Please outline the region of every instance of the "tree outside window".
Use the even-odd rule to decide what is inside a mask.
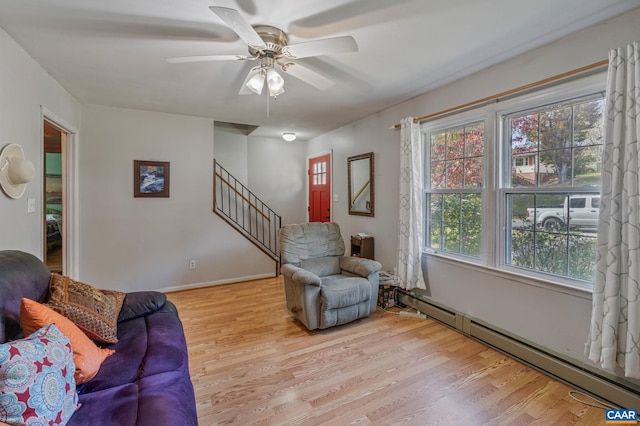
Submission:
[[[476,123],[442,131],[429,135],[429,176],[427,196],[427,245],[432,249],[476,258],[480,257],[481,239],[480,241],[481,229],[482,194],[484,171],[485,127],[484,123]]]

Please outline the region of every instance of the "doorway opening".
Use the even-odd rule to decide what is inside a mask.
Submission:
[[[66,198],[65,189],[65,162],[63,145],[69,134],[44,119],[43,124],[44,164],[44,199],[42,204],[43,208],[44,228],[44,251],[43,256],[44,262],[51,271],[63,274],[64,270],[66,250],[65,243],[65,202]]]

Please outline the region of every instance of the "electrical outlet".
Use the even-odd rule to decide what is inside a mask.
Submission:
[[[190,260],[189,265],[189,269],[196,269],[196,261],[194,260]]]

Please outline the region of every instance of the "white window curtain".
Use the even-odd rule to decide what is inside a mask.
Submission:
[[[590,360],[601,365],[603,369],[614,371],[616,366],[623,368],[626,377],[640,379],[640,168],[638,140],[640,133],[640,41],[610,52],[606,96],[606,114],[600,211],[598,232],[596,273],[593,292],[593,301],[590,337],[587,343],[587,353]]]
[[[409,290],[415,288],[426,289],[421,266],[421,256],[423,245],[423,231],[424,227],[423,206],[423,158],[419,124],[415,123],[413,116],[401,120],[400,169],[399,210],[399,218],[398,237],[399,243],[397,265],[397,276],[401,288]]]

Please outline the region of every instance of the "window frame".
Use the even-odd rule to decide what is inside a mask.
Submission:
[[[421,133],[424,150],[423,167],[425,171],[424,210],[424,219],[425,229],[423,250],[426,255],[450,261],[473,268],[477,268],[524,283],[536,286],[550,287],[565,292],[591,293],[593,284],[585,281],[512,266],[506,263],[507,235],[509,228],[506,222],[508,215],[505,195],[515,188],[507,187],[506,182],[510,185],[511,167],[511,141],[505,141],[506,129],[505,117],[518,112],[542,107],[549,104],[560,103],[592,95],[599,94],[604,97],[606,85],[606,72],[597,72],[584,76],[580,76],[567,81],[515,95],[460,112],[423,122],[421,126]],[[428,221],[430,212],[426,197],[430,191],[430,150],[429,135],[444,130],[468,125],[480,121],[485,123],[484,177],[481,192],[482,208],[481,253],[478,259],[430,248]],[[583,188],[537,187],[536,193],[569,191],[574,192],[594,192]]]
[[[425,205],[424,210],[424,252],[436,254],[474,264],[486,265],[490,254],[486,245],[482,243],[486,238],[487,228],[487,215],[489,211],[487,201],[487,189],[489,182],[493,183],[493,176],[489,173],[488,166],[487,152],[493,152],[489,145],[493,145],[493,118],[484,111],[475,110],[431,122],[426,122],[421,125],[421,134],[424,151],[423,165],[425,171],[424,178],[424,194],[423,201]],[[430,183],[431,170],[430,163],[431,152],[430,135],[457,128],[473,125],[480,123],[484,124],[484,146],[483,183],[481,187],[471,188],[441,189],[431,190]],[[428,217],[431,208],[427,204],[428,194],[462,194],[480,194],[482,209],[481,213],[480,254],[478,258],[428,247],[430,240]]]

